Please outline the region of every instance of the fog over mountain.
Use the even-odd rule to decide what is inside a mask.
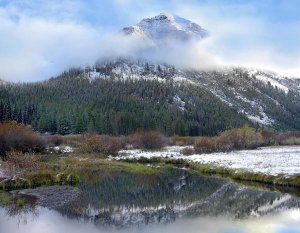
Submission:
[[[183,4],[177,1],[172,4],[166,2],[155,4],[156,0],[146,1],[104,1],[100,4],[93,1],[88,3],[80,0],[72,1],[55,1],[44,3],[25,1],[5,1],[0,4],[0,26],[2,33],[0,48],[0,79],[17,82],[22,81],[28,81],[45,80],[70,68],[92,64],[99,58],[132,56],[143,57],[155,62],[166,62],[182,68],[213,69],[217,67],[230,65],[245,66],[275,71],[286,76],[298,76],[299,59],[297,55],[300,47],[296,39],[298,35],[298,24],[292,16],[293,12],[289,11],[290,15],[284,18],[281,17],[292,3],[281,4],[280,8],[274,10],[277,14],[275,19],[262,17],[260,12],[264,5],[259,3],[255,7],[240,3],[215,6],[214,2],[205,4],[188,1]],[[166,45],[150,53],[143,47],[162,45]],[[122,32],[122,27],[127,34],[135,34],[134,38],[126,38]],[[159,12],[174,12],[174,14],[166,13],[159,16]],[[106,5],[110,5],[110,11],[105,11]],[[158,23],[160,18],[162,24]]]

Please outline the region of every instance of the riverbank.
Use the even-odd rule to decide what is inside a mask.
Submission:
[[[71,185],[76,186],[84,172],[79,172],[85,169],[116,171],[123,171],[131,173],[146,174],[152,174],[159,173],[159,168],[164,168],[169,166],[182,168],[197,172],[203,175],[227,177],[235,181],[248,181],[256,183],[266,184],[272,186],[293,187],[300,188],[300,146],[291,146],[269,147],[261,148],[254,150],[245,150],[222,153],[200,154],[184,155],[183,150],[191,148],[190,146],[170,146],[156,151],[129,149],[120,151],[116,157],[99,158],[97,154],[91,154],[71,153],[60,156],[59,154],[45,155],[40,155],[40,159],[36,170],[30,170],[16,176],[7,177],[0,179],[0,189],[5,190],[14,190],[26,188],[34,188],[42,186],[61,185]],[[1,173],[5,174],[3,167]]]
[[[113,159],[130,162],[151,163],[151,164],[162,163],[171,164],[198,171],[202,174],[219,175],[229,177],[235,180],[240,180],[265,183],[274,185],[283,186],[300,187],[300,146],[291,146],[269,147],[261,148],[254,150],[248,150],[234,151],[226,153],[196,154],[188,155],[183,155],[182,152],[186,147],[174,146],[176,147],[167,147],[162,151],[125,150],[119,152],[119,155]]]

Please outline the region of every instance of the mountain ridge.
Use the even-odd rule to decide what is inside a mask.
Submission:
[[[271,72],[241,67],[221,67],[209,70],[181,69],[165,62],[151,62],[151,59],[122,57],[118,58],[108,58],[99,60],[91,67],[72,69],[46,81],[34,83],[0,83],[0,121],[13,120],[32,125],[42,132],[48,132],[65,134],[95,131],[99,133],[118,135],[131,133],[140,128],[156,128],[168,135],[174,134],[195,136],[202,135],[215,135],[227,129],[240,127],[246,124],[256,127],[266,127],[278,130],[300,130],[300,79],[290,79]],[[132,32],[144,33],[145,41],[149,39],[150,31],[146,33],[147,26],[163,21],[163,29],[166,33],[162,38],[174,37],[176,40],[178,34],[173,32],[173,27],[178,30],[172,23],[179,20],[181,24],[191,26],[202,35],[204,29],[193,23],[177,16],[161,14],[155,17],[142,20],[139,26],[133,26]],[[161,35],[157,27],[151,31],[156,35]],[[161,45],[155,39],[154,46]],[[205,32],[200,40],[209,35]]]
[[[153,42],[154,44],[158,44],[162,41],[167,40],[175,40],[182,41],[197,40],[201,40],[208,37],[208,32],[203,28],[197,24],[191,21],[175,15],[166,13],[162,13],[158,15],[151,18],[147,18],[143,19],[137,24],[133,26],[126,27],[122,30],[125,35],[135,35]]]

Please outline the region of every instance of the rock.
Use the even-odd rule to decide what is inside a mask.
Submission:
[[[78,188],[77,187],[65,186],[50,186],[48,187],[41,187],[33,189],[26,189],[13,192],[16,194],[30,196],[36,197],[37,199],[37,204],[44,207],[53,208],[62,206],[74,200],[79,196],[80,192]]]

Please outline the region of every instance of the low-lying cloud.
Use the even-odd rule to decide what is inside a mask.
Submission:
[[[11,81],[16,82],[44,80],[56,75],[72,67],[82,66],[92,64],[98,59],[102,57],[128,57],[149,59],[154,62],[166,62],[180,67],[201,68],[201,69],[211,67],[217,64],[216,58],[206,51],[206,42],[192,42],[166,41],[164,46],[156,47],[148,42],[138,37],[126,36],[119,32],[114,32],[108,33],[100,28],[94,28],[88,25],[79,24],[68,21],[61,22],[52,20],[47,20],[40,18],[31,18],[23,16],[15,20],[2,13],[0,16],[0,27],[3,34],[0,40],[0,78]]]
[[[40,18],[30,18],[23,16],[15,20],[2,13],[0,15],[0,26],[1,30],[0,45],[0,78],[12,81],[26,81],[43,80],[59,73],[73,66],[83,65],[90,62],[95,61],[100,51],[97,45],[101,39],[101,35],[95,29],[88,26],[78,24],[71,22],[62,22],[47,20]]]
[[[105,25],[91,24],[82,20],[76,20],[76,14],[71,14],[77,11],[79,6],[83,8],[78,0],[74,6],[70,1],[61,1],[69,7],[67,13],[55,18],[48,14],[46,18],[39,14],[30,15],[28,8],[25,13],[14,7],[9,8],[5,7],[0,8],[0,79],[16,82],[45,80],[60,73],[69,68],[91,64],[101,57],[116,57],[123,56],[147,58],[155,62],[166,62],[182,68],[211,69],[221,65],[236,65],[247,66],[277,71],[282,74],[300,77],[300,44],[291,37],[291,33],[296,38],[300,38],[299,23],[285,25],[269,23],[262,19],[245,16],[240,13],[234,17],[221,17],[220,9],[213,5],[199,5],[179,4],[177,0],[168,10],[198,23],[209,31],[212,36],[200,42],[190,42],[168,41],[165,46],[157,48],[151,47],[141,39],[125,37],[116,29],[108,31]],[[246,5],[234,10],[245,13],[254,11],[253,6]],[[116,0],[114,4],[125,5],[130,8],[135,1],[124,1]],[[282,40],[275,37],[270,28],[276,28],[278,35]],[[156,9],[148,8],[145,12],[145,16]],[[282,41],[289,43],[295,46],[286,46]],[[233,15],[234,8],[227,8],[231,10]],[[141,3],[136,5],[141,7]]]

